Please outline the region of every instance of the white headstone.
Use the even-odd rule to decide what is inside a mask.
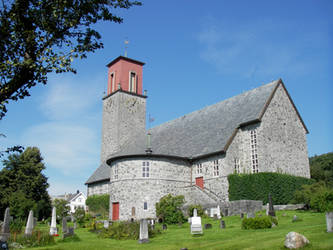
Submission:
[[[109,221],[108,220],[104,220],[104,225],[103,225],[105,229],[108,229],[109,227]]]
[[[50,235],[54,235],[57,234],[56,219],[56,207],[53,207],[52,212],[51,226],[50,229]]]
[[[25,235],[32,235],[32,233],[34,226],[34,221],[33,212],[34,211],[30,210],[26,226],[25,231]]]
[[[333,232],[333,212],[327,212],[326,215],[326,220],[327,232],[329,233]]]
[[[5,211],[4,218],[4,220],[0,234],[0,241],[6,242],[10,236],[10,209],[8,206]]]
[[[145,243],[149,242],[148,227],[148,223],[147,219],[141,219],[140,222],[140,228],[139,241],[137,242],[141,243]]]
[[[191,234],[202,234],[202,228],[201,221],[201,217],[192,217],[191,220]]]
[[[221,219],[221,212],[219,204],[217,207],[217,218],[220,219]]]
[[[193,217],[197,217],[197,210],[198,209],[194,208],[193,213]]]

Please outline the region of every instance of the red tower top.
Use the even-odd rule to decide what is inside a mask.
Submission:
[[[145,63],[136,60],[121,56],[119,56],[107,65],[108,69],[108,80],[107,95],[111,94],[119,89],[137,94],[142,95],[142,67]]]

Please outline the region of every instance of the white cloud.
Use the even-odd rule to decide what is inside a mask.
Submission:
[[[95,130],[75,124],[69,124],[57,122],[50,122],[37,125],[27,129],[22,136],[22,141],[26,145],[30,145],[39,147],[47,167],[55,169],[65,176],[77,175],[81,175],[88,171],[88,173],[98,165],[99,161],[99,146],[98,144],[99,140]]]

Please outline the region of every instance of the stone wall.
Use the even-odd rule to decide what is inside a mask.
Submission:
[[[104,182],[100,182],[89,184],[88,185],[87,192],[87,196],[103,194],[109,194],[110,188],[110,182],[108,181],[102,181]]]
[[[162,197],[168,194],[177,195],[187,195],[187,189],[185,188],[190,186],[190,176],[191,168],[184,162],[180,160],[175,160],[164,158],[156,158],[147,156],[147,157],[128,159],[115,161],[111,166],[110,202],[110,218],[112,218],[112,203],[119,202],[119,219],[122,220],[147,218],[148,217],[156,217],[155,209],[155,205],[160,199]],[[145,167],[148,161],[149,163],[149,177],[143,177],[143,162],[145,162]],[[144,210],[144,203],[147,202],[147,210]],[[131,214],[133,210],[135,210],[135,214]]]
[[[256,212],[262,210],[263,205],[262,201],[250,200],[236,200],[238,201],[233,201],[220,203],[220,208],[223,214],[226,215],[230,216],[233,215],[238,215],[242,213],[245,214],[251,212]]]
[[[119,151],[121,145],[126,145],[132,137],[138,134],[145,134],[146,105],[146,101],[145,97],[119,91],[103,100],[102,134],[101,158],[101,162],[105,162],[110,155]]]

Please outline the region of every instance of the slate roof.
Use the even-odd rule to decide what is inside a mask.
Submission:
[[[241,94],[183,116],[150,129],[151,137],[151,141],[152,155],[177,157],[189,160],[220,152],[225,152],[229,144],[233,137],[235,130],[243,125],[253,122],[259,122],[279,83],[283,84],[280,79]],[[114,159],[131,156],[137,156],[146,155],[147,135],[139,135],[126,145],[122,145],[119,152],[109,156],[107,162],[109,163]],[[88,180],[86,184],[107,179],[106,176],[109,176],[108,165],[104,164],[98,168]]]
[[[110,178],[110,167],[105,163],[104,163],[100,165],[90,177],[86,182],[85,184],[88,184],[101,181],[108,181]]]

